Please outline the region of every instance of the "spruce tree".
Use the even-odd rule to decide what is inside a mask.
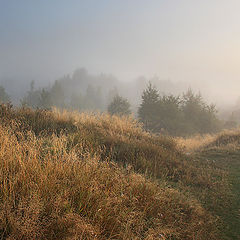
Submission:
[[[149,82],[148,86],[147,87],[143,92],[142,97],[142,101],[138,110],[138,115],[139,119],[144,125],[144,126],[147,130],[154,131],[155,131],[158,123],[158,114],[159,102],[160,96],[157,89]]]

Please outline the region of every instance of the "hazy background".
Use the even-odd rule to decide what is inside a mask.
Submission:
[[[240,2],[236,0],[204,0],[198,1],[184,0],[56,0],[0,0],[0,82],[12,96],[22,96],[28,87],[31,80],[35,80],[37,86],[46,86],[67,74],[72,75],[77,68],[85,67],[91,74],[96,75],[103,73],[114,75],[118,80],[129,83],[140,76],[144,76],[148,79],[155,77],[164,80],[169,80],[179,86],[190,86],[196,90],[200,90],[207,99],[220,105],[235,104],[239,96],[240,82],[240,33],[239,29],[240,19]]]

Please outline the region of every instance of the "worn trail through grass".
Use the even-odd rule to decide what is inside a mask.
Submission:
[[[234,150],[229,149],[229,150],[218,148],[214,149],[210,149],[204,150],[199,153],[195,155],[200,161],[209,161],[213,163],[217,168],[226,170],[228,175],[227,179],[229,184],[230,188],[229,196],[223,196],[222,200],[220,199],[217,207],[214,211],[220,218],[223,223],[220,230],[222,233],[222,239],[227,240],[240,240],[240,150]],[[225,203],[226,199],[228,199],[228,203]]]
[[[228,165],[229,175],[229,180],[231,184],[231,188],[233,196],[232,197],[231,205],[230,209],[225,209],[228,211],[223,212],[223,217],[224,221],[227,226],[225,231],[226,235],[226,239],[240,239],[240,153],[239,151],[235,153],[230,153],[229,155],[225,156],[225,160],[226,159],[230,160],[230,164]],[[224,158],[224,154],[223,157]]]

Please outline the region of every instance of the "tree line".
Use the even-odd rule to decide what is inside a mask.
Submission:
[[[204,101],[200,93],[196,94],[190,89],[186,92],[179,96],[169,95],[160,95],[159,91],[150,83],[147,87],[143,92],[142,97],[142,101],[138,109],[138,116],[139,120],[143,123],[144,127],[148,130],[155,133],[166,133],[172,135],[178,136],[183,135],[190,135],[198,133],[202,134],[207,133],[215,132],[221,129],[221,123],[216,114],[217,112],[215,106],[211,104],[209,105]]]
[[[153,133],[159,133],[177,136],[184,136],[198,133],[202,134],[216,132],[222,127],[222,123],[217,117],[217,112],[215,106],[211,104],[207,104],[203,99],[200,93],[196,94],[190,89],[179,96],[160,94],[158,89],[150,83],[149,83],[142,93],[140,105],[138,107],[135,115],[143,125],[146,130]],[[36,89],[33,81],[32,83],[31,81],[30,88],[21,100],[21,105],[26,107],[46,109],[49,109],[54,106],[61,109],[66,108],[81,111],[93,111],[108,112],[113,115],[130,115],[133,110],[127,98],[125,98],[119,95],[117,88],[109,89],[108,101],[104,100],[102,93],[101,88],[87,84],[85,92],[76,92],[70,95],[64,91],[63,82],[57,80],[51,87]],[[9,102],[10,98],[3,87],[0,87],[0,102]]]

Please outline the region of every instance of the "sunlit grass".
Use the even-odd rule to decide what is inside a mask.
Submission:
[[[196,135],[192,137],[188,137],[186,138],[180,137],[176,138],[176,140],[178,147],[182,150],[187,153],[191,153],[195,151],[200,149],[205,146],[211,142],[215,139],[215,135],[207,134],[203,135]]]
[[[1,239],[187,239],[218,239],[217,228],[218,221],[202,202],[207,196],[206,188],[217,189],[225,189],[222,172],[213,171],[211,166],[194,161],[179,150],[174,139],[162,136],[153,136],[143,130],[141,126],[131,117],[118,117],[101,114],[80,114],[76,112],[71,112],[54,110],[53,112],[25,109],[16,110],[2,106],[0,124],[0,233]],[[217,194],[212,196],[212,202],[220,196]],[[215,174],[221,179],[216,179]]]

